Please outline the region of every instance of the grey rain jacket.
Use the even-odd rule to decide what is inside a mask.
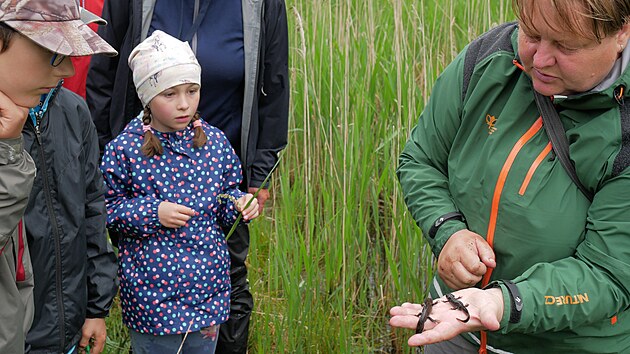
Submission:
[[[107,316],[111,303],[117,292],[117,273],[116,256],[106,236],[106,209],[104,199],[105,187],[99,167],[100,158],[96,132],[85,101],[79,96],[64,88],[49,94],[48,108],[40,119],[39,128],[35,127],[30,116],[23,130],[25,147],[37,164],[38,169],[25,217],[25,224],[32,257],[35,279],[35,319],[26,340],[32,347],[31,353],[44,352],[65,353],[80,339],[81,331],[85,318],[101,318]]]
[[[278,154],[287,144],[289,92],[286,8],[283,0],[242,0],[244,26],[245,86],[241,134],[241,159],[245,181],[249,187],[260,187],[278,159]],[[103,16],[109,24],[99,28],[98,34],[120,52],[117,57],[96,56],[92,58],[87,83],[87,99],[98,133],[101,152],[106,144],[120,133],[131,119],[138,115],[142,110],[127,62],[131,50],[145,38],[152,18],[152,13],[156,0],[118,0],[107,0],[104,5]]]
[[[33,276],[28,246],[26,240],[21,219],[26,206],[35,174],[35,165],[30,156],[24,151],[22,137],[12,139],[0,139],[0,208],[2,212],[0,219],[0,353],[7,354],[24,353],[24,337],[30,326],[33,318]]]

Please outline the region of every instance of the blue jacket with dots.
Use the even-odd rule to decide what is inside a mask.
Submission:
[[[222,131],[204,122],[202,126],[208,138],[207,144],[194,149],[192,140],[194,136],[192,125],[181,131],[169,133],[154,132],[164,147],[163,155],[147,157],[140,150],[144,140],[141,119],[133,119],[121,134],[106,146],[101,166],[107,188],[108,228],[120,233],[119,256],[120,294],[123,313],[123,321],[131,330],[155,335],[174,334],[197,331],[226,321],[229,314],[229,297],[230,293],[229,260],[225,237],[219,224],[230,225],[238,218],[233,202],[244,194],[238,188],[242,178],[240,161]],[[196,213],[185,226],[176,229],[163,226],[158,218],[158,207],[164,200],[192,208]]]

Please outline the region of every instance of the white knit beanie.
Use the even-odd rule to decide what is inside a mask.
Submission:
[[[195,56],[188,43],[179,40],[161,31],[157,30],[150,36],[133,49],[129,57],[128,63],[133,73],[133,79],[139,98],[145,108],[153,98],[166,89],[182,84],[189,83],[201,84],[201,68]]]

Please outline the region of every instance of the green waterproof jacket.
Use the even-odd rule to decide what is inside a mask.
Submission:
[[[506,24],[490,31],[467,47],[445,70],[435,84],[431,97],[401,154],[398,175],[408,208],[437,256],[453,232],[466,228],[487,238],[492,235],[497,264],[490,280],[513,280],[522,294],[523,303],[522,316],[518,323],[509,323],[510,299],[504,287],[505,311],[500,330],[488,333],[488,352],[541,353],[630,353],[630,275],[630,168],[630,100],[627,95],[630,78],[630,69],[625,69],[610,87],[572,96],[554,97],[570,146],[570,154],[581,182],[596,195],[591,203],[578,189],[553,153],[535,102],[531,79],[517,65],[517,24]],[[461,211],[467,221],[451,220],[443,224],[432,239],[427,232],[439,217],[452,211]],[[434,297],[451,291],[437,278],[431,290]],[[468,333],[463,336],[470,341],[479,343],[479,333]]]

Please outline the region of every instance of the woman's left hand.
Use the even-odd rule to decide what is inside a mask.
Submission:
[[[259,216],[259,208],[257,199],[253,197],[252,193],[248,193],[237,200],[235,204],[236,210],[242,213],[243,219],[247,221],[255,218]]]
[[[467,315],[464,311],[452,308],[456,307],[444,297],[436,299],[429,315],[435,323],[428,319],[425,323],[423,333],[411,335],[408,341],[409,346],[421,346],[446,341],[462,333],[484,330],[494,331],[499,329],[500,324],[503,314],[503,298],[501,290],[497,288],[483,290],[476,288],[462,289],[451,294],[465,306],[470,318],[465,322]],[[390,311],[391,316],[390,323],[392,327],[416,329],[422,309],[422,304],[405,303],[400,306],[393,307]]]

